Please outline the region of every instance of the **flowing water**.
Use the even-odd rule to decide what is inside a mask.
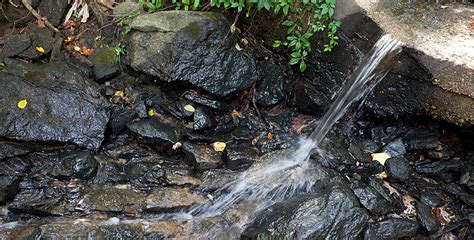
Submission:
[[[361,62],[359,66],[347,81],[328,111],[320,121],[318,126],[310,136],[301,140],[297,148],[288,150],[274,152],[264,158],[265,160],[257,162],[246,171],[240,174],[236,180],[232,181],[217,191],[216,199],[209,204],[196,206],[183,212],[163,215],[153,219],[139,219],[123,220],[122,223],[140,223],[145,224],[166,219],[175,221],[188,220],[194,220],[198,221],[222,215],[232,209],[242,215],[248,215],[233,222],[231,227],[223,229],[222,225],[212,226],[206,230],[205,239],[222,238],[217,235],[222,233],[231,238],[239,235],[245,225],[251,221],[259,211],[275,203],[300,193],[308,192],[313,188],[317,181],[316,177],[318,169],[309,158],[311,154],[318,146],[332,127],[352,104],[367,95],[370,91],[386,74],[392,60],[401,50],[400,43],[389,36],[384,34],[377,42],[372,49]],[[5,228],[9,229],[16,227],[16,222],[0,225],[0,229]]]
[[[253,201],[257,203],[254,210],[257,212],[273,203],[287,198],[297,193],[306,192],[312,188],[316,181],[312,176],[311,162],[309,158],[311,151],[317,148],[333,125],[341,118],[344,113],[352,104],[368,94],[373,87],[385,76],[392,60],[401,50],[400,43],[388,35],[384,35],[377,42],[372,49],[366,56],[341,90],[337,98],[320,121],[319,125],[309,137],[300,141],[299,147],[295,150],[282,152],[266,159],[267,161],[257,163],[245,172],[236,180],[223,187],[219,192],[221,193],[212,204],[197,206],[181,214],[182,217],[208,217],[220,215],[228,209],[242,201]]]

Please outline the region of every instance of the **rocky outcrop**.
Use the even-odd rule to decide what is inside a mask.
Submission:
[[[440,7],[437,3],[419,2],[396,3],[392,1],[382,0],[373,1],[357,0],[351,0],[338,5],[336,16],[342,19],[343,32],[364,54],[368,51],[367,46],[371,46],[381,32],[387,32],[397,39],[401,40],[406,46],[400,60],[394,64],[393,68],[382,83],[374,89],[374,93],[367,103],[370,110],[377,115],[390,116],[396,116],[417,113],[422,113],[460,125],[474,125],[474,65],[472,60],[474,57],[472,49],[474,45],[469,24],[472,18],[472,7],[453,3]]]
[[[19,63],[14,68],[8,68],[6,72],[0,73],[0,106],[0,137],[28,141],[47,141],[70,142],[86,148],[97,149],[102,143],[106,126],[109,119],[108,102],[101,96],[99,87],[94,83],[81,75],[76,69],[60,63],[37,65],[24,65]],[[18,102],[25,99],[27,103],[23,109],[19,108]]]
[[[228,31],[230,26],[225,17],[217,13],[201,12],[167,11],[135,17],[130,24],[132,30],[128,43],[127,63],[136,70],[157,77],[161,80],[171,82],[181,82],[206,91],[218,97],[225,97],[232,93],[246,89],[257,79],[254,60],[248,58],[234,47],[236,40],[235,36]]]

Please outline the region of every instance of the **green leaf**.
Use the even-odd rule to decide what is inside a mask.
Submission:
[[[293,58],[300,58],[301,57],[301,53],[299,52],[292,52],[291,55]]]
[[[297,58],[292,58],[289,62],[288,64],[291,65],[296,65],[299,61],[299,59]]]
[[[301,72],[304,72],[305,71],[307,66],[304,60],[301,60],[300,65],[299,67]]]
[[[289,9],[289,5],[287,5],[283,7],[283,12],[286,17],[288,14]]]
[[[200,0],[194,0],[193,9],[196,10],[199,8],[200,4]]]
[[[270,11],[270,1],[272,0],[263,0],[264,2],[264,7],[268,10],[266,11]]]
[[[264,5],[264,1],[266,0],[259,0],[257,5],[257,9],[260,11],[263,7]]]
[[[328,12],[330,17],[332,17],[334,13],[334,8],[329,8],[329,11]]]
[[[294,25],[294,22],[292,20],[288,19],[289,20],[285,20],[282,24],[284,26],[285,26],[289,27]]]

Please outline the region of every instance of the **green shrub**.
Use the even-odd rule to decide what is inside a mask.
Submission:
[[[284,17],[282,24],[287,28],[287,36],[285,40],[275,40],[273,46],[276,48],[283,46],[288,47],[291,53],[290,65],[298,65],[301,72],[305,71],[307,64],[307,58],[312,49],[312,45],[310,40],[317,32],[323,32],[325,37],[318,42],[322,42],[323,52],[331,52],[334,47],[338,44],[338,39],[336,32],[341,23],[332,18],[334,14],[336,0],[211,0],[204,3],[199,0],[171,0],[177,9],[192,10],[199,10],[205,3],[212,7],[222,9],[236,9],[239,13],[245,11],[247,18],[251,10],[256,9],[259,11],[266,11]],[[159,10],[166,6],[164,0],[139,0],[150,12]]]

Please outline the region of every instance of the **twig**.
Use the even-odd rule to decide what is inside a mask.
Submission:
[[[28,0],[21,0],[22,3],[31,14],[35,16],[38,20],[43,21],[44,21],[45,25],[51,29],[55,32],[59,33],[60,31],[47,20],[47,18],[43,17],[34,9],[33,8],[28,2]]]

